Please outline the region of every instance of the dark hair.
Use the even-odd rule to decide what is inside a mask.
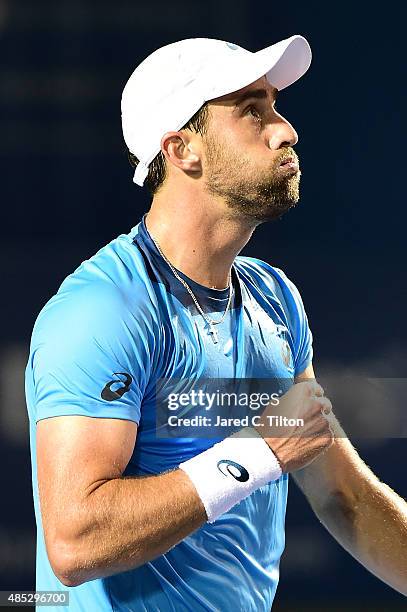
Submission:
[[[166,177],[166,160],[161,150],[150,164],[149,167],[149,171],[144,183],[147,187],[153,196],[159,189],[163,183]],[[199,133],[203,136],[206,132],[208,124],[208,106],[206,102],[181,129],[187,129],[196,133]],[[138,158],[128,150],[127,152],[129,161],[133,168],[136,168],[139,162]]]

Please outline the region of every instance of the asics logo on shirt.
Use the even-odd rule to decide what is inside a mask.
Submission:
[[[113,375],[118,377],[117,379],[109,381],[102,390],[101,394],[101,398],[108,401],[112,401],[121,397],[128,391],[133,380],[130,374],[122,372],[113,373]],[[116,386],[120,383],[122,385],[114,389],[110,388],[114,385]],[[124,381],[122,378],[119,377],[124,377]]]
[[[249,478],[249,474],[246,468],[234,461],[225,459],[218,461],[217,466],[220,472],[226,476],[230,475],[236,480],[240,482],[246,482]]]

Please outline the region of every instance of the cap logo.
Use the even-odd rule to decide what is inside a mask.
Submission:
[[[231,43],[227,42],[226,44],[228,48],[230,48],[232,50],[236,50],[238,49],[238,45]]]

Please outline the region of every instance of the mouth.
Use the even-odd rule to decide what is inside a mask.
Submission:
[[[294,159],[293,155],[282,160],[279,165],[279,168],[281,168],[284,170],[291,171],[295,173],[299,171],[299,165],[295,158]]]

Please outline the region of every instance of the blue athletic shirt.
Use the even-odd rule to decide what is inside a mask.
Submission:
[[[257,490],[211,524],[206,523],[166,553],[138,568],[67,589],[54,575],[47,557],[39,507],[36,458],[36,422],[49,417],[72,415],[132,420],[138,424],[137,441],[124,475],[153,475],[169,470],[213,445],[216,440],[201,438],[160,438],[155,435],[154,401],[156,380],[160,379],[208,377],[221,378],[282,378],[291,381],[310,364],[312,356],[312,337],[298,290],[282,271],[256,258],[237,256],[234,263],[234,289],[231,307],[223,323],[217,326],[220,340],[216,345],[208,333],[207,325],[185,288],[176,278],[158,251],[148,232],[143,218],[129,233],[120,235],[83,263],[63,281],[58,291],[44,306],[34,325],[26,374],[26,397],[29,416],[34,503],[37,526],[36,590],[69,590],[69,612],[139,611],[216,611],[228,609],[247,612],[270,611],[278,582],[279,564],[285,541],[284,527],[288,485],[288,475]],[[228,300],[228,290],[208,289],[181,274],[191,287],[204,311],[215,319],[222,316]],[[113,392],[124,388],[128,389],[122,395]]]

